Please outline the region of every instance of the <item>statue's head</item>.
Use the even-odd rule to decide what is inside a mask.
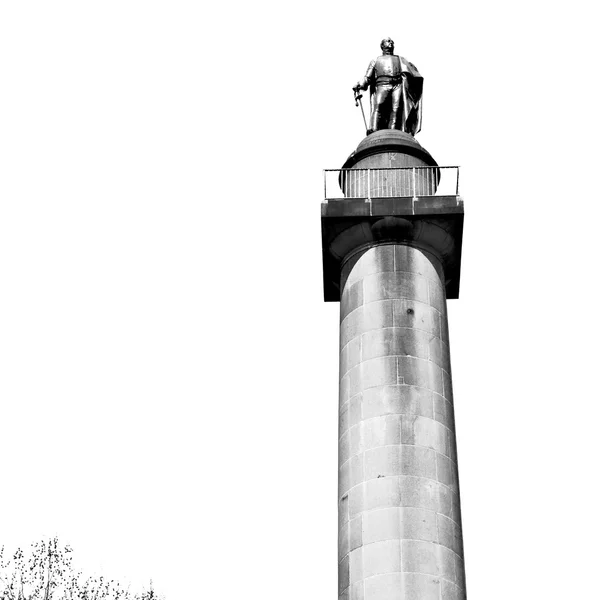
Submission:
[[[394,49],[394,41],[390,38],[389,37],[382,40],[380,46],[382,51],[384,52],[393,53]]]

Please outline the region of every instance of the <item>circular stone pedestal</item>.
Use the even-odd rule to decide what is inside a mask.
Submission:
[[[411,135],[395,130],[386,129],[375,132],[363,139],[343,165],[343,169],[361,170],[360,173],[342,172],[340,179],[340,185],[347,197],[359,197],[367,195],[371,198],[384,197],[427,196],[435,194],[439,180],[439,170],[424,167],[437,167],[436,161]],[[389,171],[389,169],[407,169],[400,171]],[[370,174],[363,170],[370,169]],[[414,171],[409,167],[416,167]]]

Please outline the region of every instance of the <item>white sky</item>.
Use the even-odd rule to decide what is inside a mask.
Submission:
[[[268,599],[336,598],[336,549],[338,305],[322,302],[320,231],[321,169],[339,167],[365,134],[351,90],[387,35],[425,77],[423,132],[417,138],[441,164],[460,164],[466,213],[460,300],[449,302],[468,590],[471,600],[593,598],[598,564],[598,418],[598,155],[597,25],[592,2],[306,2],[293,5],[271,2],[46,1],[8,0],[0,5],[0,320],[1,473],[0,540],[12,548],[54,533],[73,546],[83,568],[141,584],[152,578],[169,599],[254,597]]]

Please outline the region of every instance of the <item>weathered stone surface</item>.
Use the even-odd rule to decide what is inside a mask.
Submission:
[[[438,540],[438,527],[436,519],[436,513],[432,511],[408,507],[393,507],[365,512],[362,518],[362,539],[365,544],[391,539],[414,539],[434,542]]]
[[[362,395],[362,418],[366,419],[387,414],[396,414],[419,415],[426,417],[433,417],[433,393],[426,388],[419,388],[402,384],[396,385],[380,386],[368,389]]]
[[[368,275],[363,279],[364,285],[364,304],[381,300],[404,298],[418,301],[428,303],[428,284],[427,279],[420,275],[396,271],[394,272],[387,272]]]
[[[401,244],[394,244],[395,265],[400,266],[408,272],[419,274],[434,282],[444,281],[443,270],[440,262],[436,259],[435,255],[422,249],[417,254],[412,246]],[[422,260],[423,255],[427,260]]]
[[[454,431],[454,413],[452,404],[441,395],[437,394],[433,394],[433,401],[434,413],[433,418],[446,426],[449,430]]]
[[[434,337],[428,332],[411,328],[404,328],[400,331],[396,328],[384,328],[368,331],[361,336],[361,344],[364,350],[361,356],[362,360],[384,356],[411,356],[429,360],[430,350],[430,343]],[[442,367],[445,365],[437,363]]]
[[[368,253],[357,254],[354,259],[351,258],[347,263],[347,278],[345,282],[345,288],[363,279],[367,275],[383,272],[394,272],[395,256],[394,250],[396,245],[382,245],[377,253]]]
[[[383,477],[369,480],[352,487],[348,493],[348,516],[341,515],[346,520],[356,517],[367,511],[383,508],[400,507],[411,507],[434,511],[456,520],[456,515],[452,508],[458,506],[453,503],[455,494],[445,485],[437,481],[428,478],[411,476],[397,476],[393,477]],[[346,508],[342,506],[342,513]]]
[[[356,366],[361,360],[361,336],[352,339],[340,350],[340,376],[347,374],[349,370]]]
[[[462,589],[454,583],[447,580],[441,580],[441,600],[465,600],[466,596],[463,587]]]
[[[397,572],[401,570],[401,541],[398,539],[389,539],[368,544],[362,547],[363,575],[364,578],[385,573]]]
[[[388,573],[365,580],[365,600],[440,600],[440,579],[429,575],[417,573]]]
[[[462,532],[458,524],[449,518],[440,514],[436,514],[437,524],[437,530],[439,543],[450,549],[458,555],[462,556],[463,552],[462,539]]]
[[[343,304],[343,311],[341,311],[340,316],[342,321],[345,317],[345,316],[363,304],[364,300],[363,293],[364,279],[360,279],[350,285],[346,284],[345,296],[345,300]]]
[[[436,454],[433,450],[416,446],[403,445],[399,446],[386,446],[369,450],[364,453],[364,470],[365,478],[369,479],[402,475],[410,475],[432,479],[436,479]]]
[[[350,584],[350,570],[349,555],[345,555],[340,561],[338,567],[338,585],[339,593],[343,592]]]
[[[388,244],[371,248],[347,265],[346,282],[341,301],[340,364],[339,514],[340,597],[363,600],[464,598],[464,572],[457,471],[445,294],[442,268],[433,255],[414,247]]]
[[[404,327],[402,328],[421,330],[430,333],[433,337],[441,338],[442,334],[440,319],[440,313],[435,309],[427,304],[405,299],[396,299],[392,301],[392,323],[394,327]]]
[[[350,312],[342,321],[340,328],[341,335],[340,340],[341,347],[345,346],[349,341],[356,337],[361,335],[367,331],[392,326],[393,320],[393,310],[392,301],[387,300],[371,303],[367,311],[363,305]]]

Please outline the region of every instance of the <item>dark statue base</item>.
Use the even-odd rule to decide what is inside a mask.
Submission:
[[[437,166],[436,161],[419,143],[412,135],[394,129],[383,129],[371,133],[360,142],[355,150],[345,162],[342,168],[394,168],[418,166]]]

